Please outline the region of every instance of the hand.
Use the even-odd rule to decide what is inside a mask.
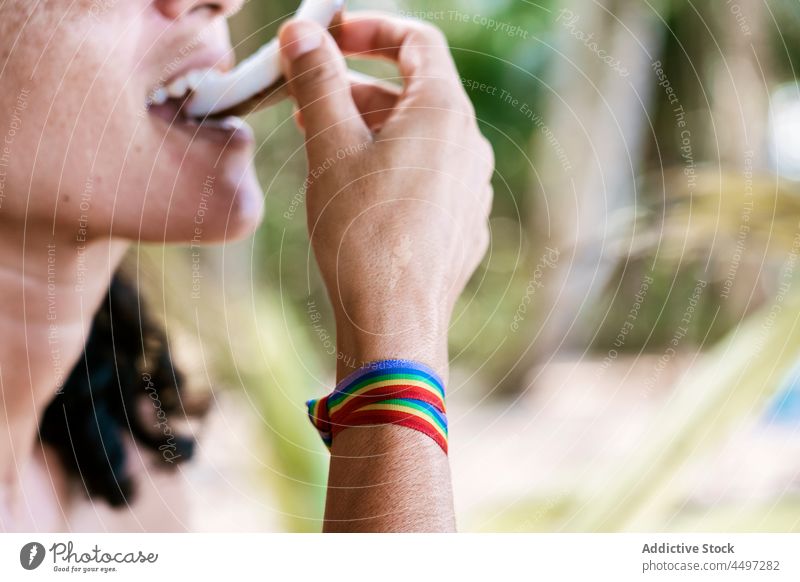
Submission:
[[[400,96],[370,84],[350,86],[342,53],[328,32],[308,22],[292,22],[283,27],[280,35],[285,71],[305,132],[310,171],[306,203],[311,242],[335,311],[339,348],[356,363],[395,356],[423,360],[446,374],[446,335],[454,303],[487,250],[489,239],[487,222],[492,200],[491,178],[494,164],[492,149],[478,129],[471,104],[465,94],[443,35],[435,27],[413,20],[372,14],[347,16],[337,38],[343,53],[390,59],[398,65],[405,86]]]

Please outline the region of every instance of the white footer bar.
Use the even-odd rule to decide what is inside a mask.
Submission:
[[[800,534],[549,534],[369,535],[213,534],[0,534],[0,580],[106,580],[120,581],[163,580],[189,582],[196,580],[276,580],[336,582],[434,580],[540,580],[552,581],[567,580],[655,580],[727,581],[731,580],[800,581]]]

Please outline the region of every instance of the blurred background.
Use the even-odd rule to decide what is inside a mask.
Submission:
[[[349,9],[379,9],[426,19],[444,29],[484,132],[497,152],[491,249],[458,306],[451,329],[452,378],[448,391],[452,462],[459,527],[465,531],[799,531],[800,525],[800,101],[795,64],[800,56],[800,5],[794,0],[574,0],[533,2],[525,0],[350,0]],[[333,318],[307,242],[303,193],[306,161],[289,102],[249,118],[260,138],[256,163],[266,195],[267,221],[254,239],[213,249],[142,249],[150,270],[151,304],[165,316],[177,353],[200,390],[210,390],[215,410],[197,429],[201,459],[186,470],[193,529],[204,531],[320,531],[328,456],[305,417],[304,401],[331,389],[336,357]],[[275,34],[280,22],[295,10],[298,0],[251,0],[231,22],[238,55],[246,56]],[[389,79],[397,73],[389,64],[353,60],[352,67]]]

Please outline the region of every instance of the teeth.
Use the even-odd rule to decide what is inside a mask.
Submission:
[[[155,105],[163,105],[169,98],[180,99],[186,96],[187,92],[192,91],[199,86],[204,77],[212,73],[214,71],[200,70],[194,70],[183,76],[175,79],[168,85],[159,87],[150,94],[149,103]]]
[[[151,104],[156,105],[162,105],[168,100],[169,96],[167,90],[163,87],[159,87],[151,93],[150,100]]]
[[[184,75],[175,79],[166,86],[159,86],[148,95],[147,104],[157,106],[165,104],[170,99],[182,99],[186,97],[188,92],[192,91],[199,86],[202,80],[206,77],[213,74],[214,70],[194,70]]]
[[[167,86],[166,90],[170,98],[179,98],[183,97],[186,93],[188,88],[188,83],[186,77],[182,77],[175,80]]]
[[[205,75],[208,74],[208,71],[203,71],[195,70],[186,75],[185,78],[189,90],[193,90],[197,88],[200,83]]]

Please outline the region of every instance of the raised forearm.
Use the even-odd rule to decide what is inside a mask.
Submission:
[[[350,15],[343,18],[336,40],[315,24],[294,21],[282,28],[280,37],[286,75],[305,135],[310,168],[328,168],[322,173],[311,171],[306,200],[310,240],[336,315],[339,387],[333,395],[310,403],[311,418],[332,450],[325,531],[452,531],[454,524],[444,411],[444,387],[447,377],[447,329],[454,304],[489,246],[487,220],[491,206],[492,149],[480,132],[443,34],[429,25],[413,20],[373,14]],[[405,80],[402,95],[372,87],[351,88],[342,52],[395,60]],[[365,364],[397,359],[409,361],[383,376],[368,368],[343,382],[344,377]],[[373,395],[381,401],[357,400],[369,392],[374,380]]]
[[[385,425],[370,427],[354,427],[341,432],[333,442],[325,517],[325,532],[449,532],[455,529],[450,472],[447,454],[429,436],[406,427]],[[447,378],[446,337],[443,330],[430,327],[409,329],[408,313],[402,314],[407,331],[395,334],[367,334],[343,325],[339,332],[340,363],[338,376],[340,380],[353,370],[346,364],[401,358],[421,361],[434,369],[441,378]],[[385,320],[390,314],[384,314],[379,317]]]

